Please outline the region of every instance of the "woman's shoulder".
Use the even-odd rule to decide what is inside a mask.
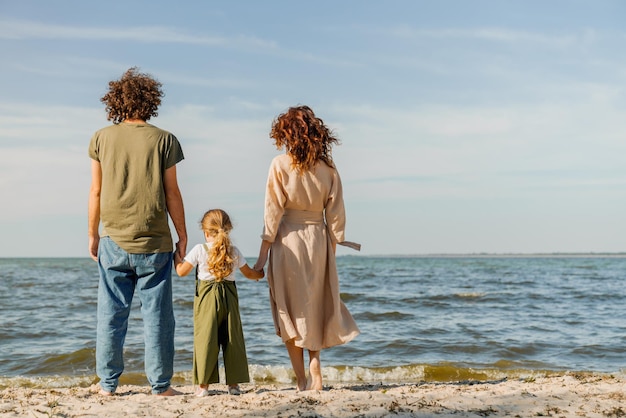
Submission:
[[[291,174],[296,173],[296,170],[293,166],[291,155],[283,154],[273,158],[270,169],[270,172],[274,173],[274,176],[285,179],[291,177]],[[320,160],[304,174],[307,176],[329,178],[334,178],[339,176],[339,172],[334,164],[332,165]]]
[[[287,154],[283,154],[276,156],[272,159],[269,170],[274,176],[278,176],[280,178],[287,176],[293,171],[292,161],[290,156]]]
[[[285,154],[280,154],[276,156],[272,159],[271,165],[274,166],[276,165],[284,167],[290,167],[292,162],[291,158],[288,154],[284,153]]]

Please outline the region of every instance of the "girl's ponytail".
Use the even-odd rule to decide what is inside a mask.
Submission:
[[[208,255],[208,265],[209,273],[214,277],[216,282],[221,282],[233,272],[234,268],[234,260],[232,256],[231,243],[229,234],[232,229],[232,225],[229,217],[226,212],[220,209],[212,209],[205,213],[201,222],[202,228],[209,236],[213,238],[213,243]]]

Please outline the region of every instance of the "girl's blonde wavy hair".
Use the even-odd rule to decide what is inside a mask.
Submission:
[[[233,227],[230,218],[226,212],[220,209],[211,209],[205,213],[201,221],[201,228],[209,237],[213,238],[213,246],[209,249],[208,260],[208,269],[210,274],[214,277],[216,282],[221,282],[233,272],[234,268],[234,261],[231,251],[231,242],[229,234]]]

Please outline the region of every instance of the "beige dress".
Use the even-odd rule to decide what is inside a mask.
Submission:
[[[270,301],[276,332],[285,342],[291,340],[299,347],[315,351],[348,342],[360,334],[357,325],[340,298],[335,256],[331,246],[333,242],[341,244],[344,240],[345,212],[340,178],[336,170],[321,162],[310,171],[300,174],[291,167],[291,156],[284,154],[274,158],[270,167],[266,189],[263,239],[272,242],[267,276],[270,292]]]

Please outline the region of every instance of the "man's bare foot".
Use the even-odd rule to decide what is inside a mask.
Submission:
[[[108,392],[110,391],[105,390],[100,384],[92,384],[89,389],[91,393],[97,394],[103,396],[112,396],[114,395],[114,391]]]
[[[182,395],[182,392],[180,392],[174,389],[170,386],[167,390],[161,393],[157,394],[157,396],[173,396]]]

